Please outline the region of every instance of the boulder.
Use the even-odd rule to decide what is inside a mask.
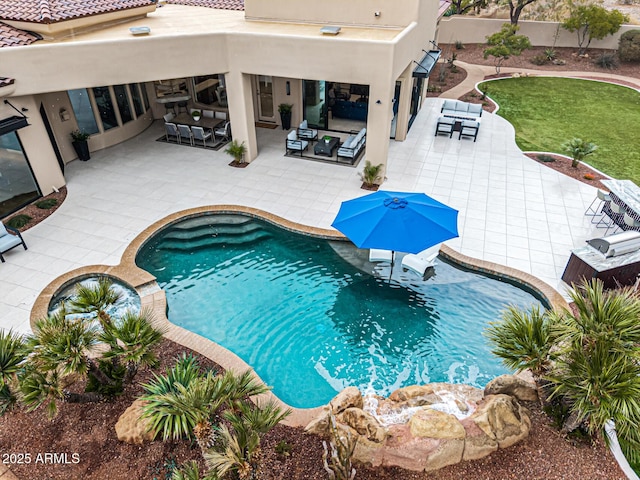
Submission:
[[[386,437],[386,432],[375,417],[359,408],[351,407],[345,410],[337,417],[337,421],[345,424],[354,429],[359,434],[374,442],[379,443],[383,442]]]
[[[457,418],[453,415],[426,407],[415,413],[409,421],[410,432],[415,437],[425,437],[437,439],[465,439],[465,429]]]
[[[462,459],[465,461],[480,459],[498,450],[498,445],[497,441],[489,436],[472,420],[468,418],[462,420],[461,423],[465,429],[465,445]]]
[[[514,397],[518,400],[525,401],[538,401],[538,396],[537,389],[535,384],[520,378],[513,375],[501,375],[488,383],[485,388],[484,392],[484,396],[500,394],[506,394]]]
[[[330,426],[330,411],[328,407],[324,407],[317,417],[307,424],[305,428],[306,433],[316,434],[321,436],[325,436],[329,434]]]
[[[486,396],[484,401],[479,404],[477,409],[469,418],[489,437],[497,442],[499,448],[506,448],[525,438],[529,434],[531,423],[527,409],[521,406],[514,397],[502,394]]]
[[[136,399],[130,407],[128,407],[118,420],[115,426],[115,430],[117,435],[118,440],[132,444],[141,444],[152,441],[156,433],[150,430],[150,421],[141,417],[142,413],[142,407],[147,403],[140,399]]]
[[[335,415],[340,413],[350,407],[361,408],[363,407],[363,397],[357,387],[348,387],[343,390],[330,401],[329,406],[333,411]]]

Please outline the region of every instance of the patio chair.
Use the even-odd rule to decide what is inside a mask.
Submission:
[[[450,139],[452,137],[455,121],[454,119],[446,117],[441,116],[438,120],[436,127],[435,135],[444,134],[448,134]]]
[[[637,220],[632,217],[627,213],[625,212],[623,217],[623,221],[626,226],[630,228],[628,229],[636,230],[640,228],[640,221]]]
[[[312,142],[318,139],[318,130],[308,128],[308,121],[304,120],[299,126],[297,134],[300,139],[308,140]]]
[[[410,270],[423,277],[427,269],[435,265],[435,261],[439,252],[441,244],[437,244],[428,248],[417,254],[408,254],[403,257],[402,262],[402,268],[405,269]]]
[[[175,123],[166,122],[165,125],[165,133],[166,141],[168,142],[170,141],[170,137],[174,137],[176,142],[179,143],[180,141],[180,135],[178,131],[177,127]]]
[[[393,260],[393,252],[389,250],[377,249],[369,249],[369,262],[387,262],[391,263]]]
[[[610,229],[614,228],[613,229],[612,233],[615,233],[620,227],[613,216],[607,215],[603,215],[596,225],[597,228],[606,228],[605,235],[608,235]],[[623,208],[619,205],[612,201],[608,204],[612,215],[620,215],[624,213]]]
[[[182,143],[182,139],[188,139],[190,145],[193,145],[193,135],[189,126],[180,124],[177,126],[179,133],[179,142]]]
[[[212,138],[212,130],[205,131],[203,127],[192,126],[191,128],[193,139],[193,145],[197,141],[201,141],[204,147],[206,148],[206,141]]]
[[[216,139],[220,139],[220,141],[229,141],[231,138],[231,130],[230,123],[231,122],[227,121],[222,125],[224,126],[216,128],[214,130],[214,135]]]
[[[165,122],[171,122],[175,116],[171,111],[163,116]]]
[[[2,254],[22,244],[25,250],[27,250],[27,246],[18,230],[12,227],[6,226],[0,221],[0,261],[4,264],[5,260]]]
[[[606,202],[610,202],[611,198],[609,194],[602,190],[598,189],[596,196],[592,202],[586,210],[584,214],[586,216],[590,216],[595,217],[590,221],[593,223],[598,223],[597,217],[603,214],[602,208]]]
[[[461,129],[459,133],[459,141],[463,137],[472,137],[475,143],[476,142],[477,136],[479,130],[479,126],[480,126],[479,122],[473,121],[464,120],[462,123]]]
[[[299,152],[301,157],[304,150],[308,149],[309,141],[305,140],[298,139],[297,133],[295,129],[292,129],[287,136],[286,143],[285,154],[287,154],[291,151],[295,152]]]

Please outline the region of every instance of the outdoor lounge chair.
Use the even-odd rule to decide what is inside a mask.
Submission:
[[[435,135],[444,134],[448,134],[450,139],[452,137],[455,121],[453,118],[450,118],[441,116],[438,120],[436,127]]]
[[[393,258],[393,252],[389,250],[377,249],[369,249],[369,262],[392,262]]]
[[[302,139],[311,141],[318,140],[318,130],[313,129],[309,129],[307,120],[304,120],[299,126],[297,133],[298,137]]]
[[[465,120],[462,121],[462,125],[461,129],[459,133],[459,140],[463,137],[472,137],[475,143],[480,126],[479,122]]]
[[[0,261],[4,263],[5,260],[2,254],[22,244],[26,251],[27,247],[20,233],[17,229],[7,226],[5,226],[0,220]]]
[[[285,154],[287,154],[291,151],[300,153],[300,156],[302,156],[303,151],[308,148],[309,142],[305,140],[298,139],[296,129],[291,130],[287,136],[286,145],[286,149]]]
[[[423,277],[428,268],[435,265],[435,261],[440,249],[441,244],[437,244],[417,254],[408,254],[403,257],[402,262],[402,268],[412,271]]]

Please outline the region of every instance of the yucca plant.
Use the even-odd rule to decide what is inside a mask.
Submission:
[[[222,477],[232,472],[241,480],[250,479],[254,470],[252,463],[253,457],[258,449],[260,441],[258,434],[247,429],[241,422],[232,433],[226,425],[221,425],[218,436],[221,444],[220,451],[213,451],[203,454],[208,467],[212,470],[215,475]]]
[[[77,285],[74,297],[69,304],[68,309],[70,313],[96,313],[98,319],[103,328],[113,322],[106,310],[117,302],[121,296],[113,287],[113,281],[106,277],[100,277],[95,285],[88,286],[80,284]]]
[[[528,369],[539,379],[548,371],[551,365],[552,358],[550,351],[555,342],[554,325],[554,317],[537,307],[532,308],[529,312],[523,311],[513,306],[509,306],[503,313],[501,320],[491,323],[484,333],[492,346],[492,353],[502,359],[502,363],[509,369],[518,371]]]
[[[155,366],[158,361],[153,349],[163,338],[163,331],[152,327],[153,315],[151,310],[144,309],[139,313],[128,311],[117,321],[104,325],[103,331],[99,336],[100,341],[111,345],[111,349],[103,354],[103,359],[118,359],[128,368],[124,379],[125,383],[130,382],[136,375],[139,366]]]
[[[200,472],[199,464],[195,461],[188,461],[172,472],[171,480],[219,480],[218,476],[212,473]]]
[[[7,331],[0,330],[0,415],[4,414],[6,410],[15,404],[16,399],[13,390],[17,380],[17,375],[22,367],[27,356],[27,352],[23,338],[11,330]]]
[[[593,154],[598,148],[594,143],[588,142],[579,138],[574,138],[562,145],[563,150],[569,154],[572,158],[572,167],[577,168],[580,162],[584,160],[589,155]]]

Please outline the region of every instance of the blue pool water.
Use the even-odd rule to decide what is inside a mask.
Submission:
[[[500,313],[509,303],[525,308],[541,303],[531,294],[508,283],[459,269],[441,260],[436,265],[435,274],[425,281],[395,265],[391,282],[389,267],[378,267],[373,276],[365,253],[346,242],[332,242],[292,233],[262,221],[236,215],[209,215],[185,220],[161,231],[146,243],[137,256],[138,265],[156,276],[167,297],[169,319],[174,323],[223,345],[251,365],[279,398],[295,407],[313,407],[325,404],[345,386],[356,386],[363,391],[387,395],[401,386],[443,381],[483,387],[491,378],[507,372],[490,350],[481,334],[487,323],[500,317]]]

